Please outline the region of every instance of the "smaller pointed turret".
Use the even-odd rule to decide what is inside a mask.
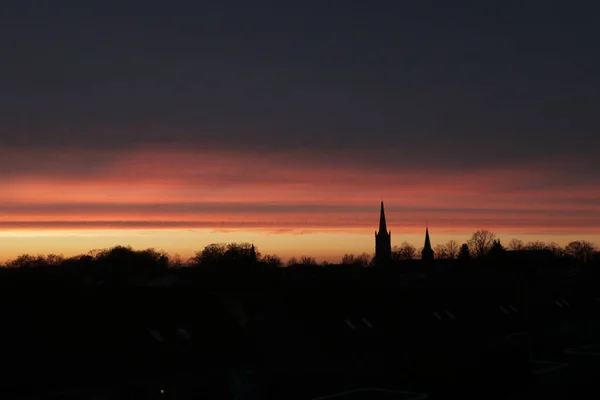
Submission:
[[[428,230],[428,226],[427,225],[426,230],[426,231],[424,247],[421,253],[422,257],[422,260],[430,261],[434,259],[434,253],[432,249]]]
[[[251,260],[254,262],[258,261],[257,260],[257,256],[255,247],[253,243],[252,243],[250,251]]]

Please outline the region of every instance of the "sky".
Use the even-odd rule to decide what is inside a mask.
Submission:
[[[577,238],[600,242],[600,123],[596,114],[600,100],[599,6],[593,2],[495,1],[260,1],[222,1],[2,0],[0,16],[0,261],[25,253],[59,253],[70,255],[121,244],[141,248],[151,247],[187,256],[213,242],[254,242],[262,252],[286,257],[308,255],[335,262],[345,253],[373,252],[380,200],[384,200],[393,245],[406,241],[422,246],[425,224],[429,224],[433,246],[451,239],[464,241],[477,229],[490,229],[506,241],[513,237],[566,243]]]

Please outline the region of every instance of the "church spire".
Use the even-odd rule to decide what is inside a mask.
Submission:
[[[427,223],[426,230],[424,247],[422,251],[422,259],[425,260],[433,260],[434,256],[434,253],[431,244],[428,229],[428,225]]]
[[[429,249],[431,249],[430,237],[429,236],[428,227],[426,228],[426,232],[424,248]]]
[[[382,266],[388,264],[391,260],[391,232],[388,232],[385,217],[383,200],[381,203],[380,218],[379,227],[379,231],[375,233],[376,254],[375,256],[377,265]]]
[[[385,216],[384,209],[384,204],[382,200],[381,202],[380,220],[379,225],[379,233],[387,233],[387,229]]]

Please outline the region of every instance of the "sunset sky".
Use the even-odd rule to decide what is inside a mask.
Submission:
[[[380,200],[384,199],[393,246],[405,240],[421,246],[428,221],[433,246],[451,239],[465,241],[476,229],[490,229],[507,241],[514,237],[565,243],[580,238],[600,243],[600,121],[600,68],[598,6],[536,1],[283,1],[113,1],[27,1],[3,0],[0,8],[0,262],[22,253],[61,253],[68,255],[121,244],[141,248],[152,247],[187,257],[211,242],[253,241],[261,251],[286,257],[308,255],[337,262],[345,252],[373,252]]]

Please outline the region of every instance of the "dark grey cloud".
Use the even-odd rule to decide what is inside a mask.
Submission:
[[[146,213],[150,215],[160,213],[192,213],[196,214],[211,213],[243,214],[248,213],[256,214],[267,213],[277,214],[282,213],[308,213],[321,212],[330,213],[335,212],[350,213],[375,211],[373,207],[356,205],[340,204],[332,205],[288,204],[266,203],[245,203],[210,202],[188,203],[87,203],[34,204],[27,204],[17,203],[0,205],[0,212],[23,212],[30,213],[66,212],[75,214],[96,213],[113,213],[117,214],[126,213]]]
[[[337,6],[314,1],[279,4],[275,2],[215,2],[111,1],[5,1],[0,16],[0,43],[2,47],[0,110],[0,145],[57,147],[72,145],[88,148],[125,148],[150,143],[205,147],[255,148],[284,151],[291,148],[363,150],[367,158],[377,158],[381,149],[412,162],[475,166],[485,163],[496,165],[564,158],[599,167],[593,148],[600,146],[595,105],[600,104],[600,57],[595,50],[600,31],[594,18],[598,5],[578,6],[537,1],[447,2],[350,2]]]
[[[203,220],[172,220],[158,221],[136,220],[120,220],[116,219],[108,221],[104,220],[52,221],[45,220],[33,221],[0,221],[0,228],[5,229],[150,229],[180,229],[184,228],[193,229],[212,229],[218,231],[253,229],[276,233],[288,232],[311,233],[323,232],[327,230],[358,228],[370,229],[375,227],[372,220],[354,220],[340,221],[323,219],[310,221],[298,220],[276,221],[271,220],[253,221],[227,221],[219,222]],[[591,221],[583,219],[570,221],[560,220],[525,219],[519,216],[502,217],[503,219],[479,216],[466,216],[460,220],[445,218],[438,218],[435,225],[437,229],[478,229],[478,227],[486,227],[490,229],[525,229],[529,231],[534,230],[538,233],[560,234],[569,233],[593,233],[597,232],[598,221]],[[403,220],[401,225],[396,225],[404,228],[409,227],[422,226],[422,220],[411,219]]]
[[[52,203],[38,204],[4,203],[0,205],[0,213],[18,215],[79,216],[93,221],[99,215],[111,215],[128,219],[142,215],[174,216],[191,213],[201,219],[203,215],[225,215],[229,218],[241,215],[262,215],[268,217],[267,223],[276,223],[277,216],[282,216],[284,222],[289,220],[294,223],[301,223],[305,221],[298,217],[317,216],[325,223],[330,223],[325,216],[345,215],[352,217],[354,222],[364,221],[366,216],[372,215],[374,222],[378,209],[372,205],[330,204],[308,204],[295,202],[281,203],[256,203],[246,202],[242,203],[216,202],[178,203]],[[533,209],[529,207],[496,207],[482,206],[477,207],[419,206],[406,206],[388,205],[388,214],[395,216],[417,215],[425,213],[435,220],[457,221],[457,216],[473,219],[493,217],[496,221],[500,218],[523,218],[527,220],[542,221],[562,220],[566,213],[574,221],[587,220],[586,224],[600,224],[600,217],[590,217],[591,212],[600,210],[598,204],[577,204],[578,208],[574,208],[574,203],[564,204],[550,202],[544,209]],[[210,222],[217,225],[222,222]],[[344,223],[350,223],[349,219]]]
[[[489,154],[480,154],[469,148],[466,155],[456,154],[451,143],[442,141],[429,151],[424,148],[350,149],[304,149],[292,148],[275,150],[267,148],[230,149],[224,146],[209,148],[194,145],[137,147],[108,149],[69,148],[28,148],[24,146],[0,148],[0,178],[9,183],[16,183],[23,179],[52,182],[56,184],[82,184],[95,182],[109,185],[140,184],[159,182],[176,185],[228,187],[232,186],[297,184],[336,185],[357,190],[370,190],[378,187],[401,188],[423,187],[426,182],[432,187],[447,187],[447,182],[454,182],[462,187],[470,182],[475,187],[495,192],[526,193],[532,190],[567,191],[572,188],[579,193],[585,187],[593,187],[600,184],[595,147],[587,146],[585,151],[561,154],[557,146],[554,154],[526,154],[532,145],[492,146]]]

